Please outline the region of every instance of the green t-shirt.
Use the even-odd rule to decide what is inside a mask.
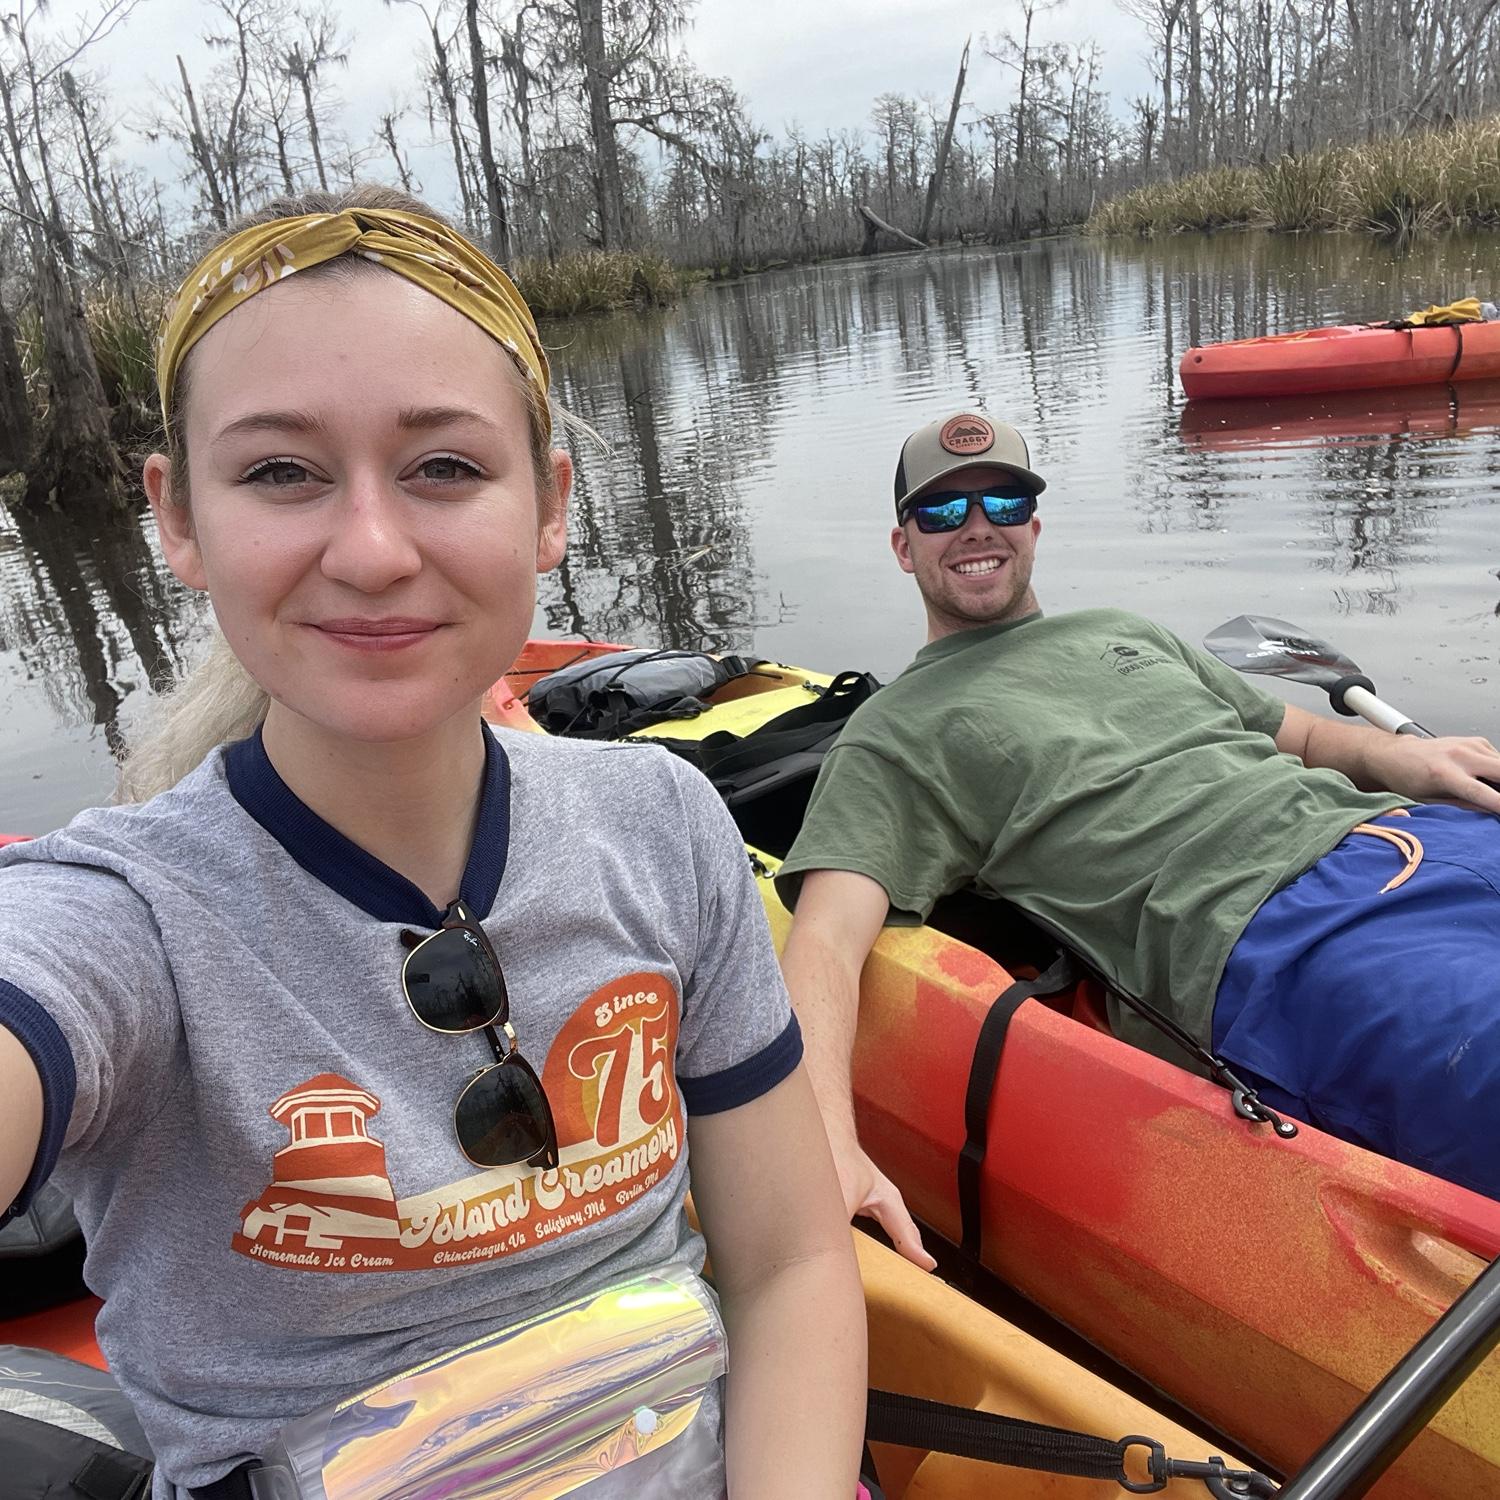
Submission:
[[[903,673],[854,713],[823,766],[801,832],[778,878],[790,905],[802,872],[822,868],[863,872],[885,887],[895,919],[927,916],[937,898],[969,884],[1013,902],[1064,936],[1121,988],[1167,1009],[1206,1045],[1217,984],[1231,948],[1260,904],[1326,853],[1356,824],[1404,803],[1397,795],[1362,793],[1337,772],[1311,769],[1273,746],[1286,705],[1164,629],[1122,610],[1096,609],[963,631],[927,645]],[[1123,1036],[1180,1063],[1181,1052],[1130,1013],[1121,1015]]]

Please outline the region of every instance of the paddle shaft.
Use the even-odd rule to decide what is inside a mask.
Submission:
[[[1280,1493],[1279,1500],[1360,1500],[1500,1340],[1500,1263],[1499,1259],[1487,1267]]]
[[[1343,686],[1341,698],[1346,711],[1356,714],[1382,730],[1424,738],[1435,738],[1431,732],[1362,686],[1350,684]]]

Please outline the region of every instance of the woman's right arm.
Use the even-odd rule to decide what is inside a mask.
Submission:
[[[29,1053],[11,1031],[0,1026],[0,1218],[14,1202],[33,1167],[41,1137],[43,1105],[41,1079]]]

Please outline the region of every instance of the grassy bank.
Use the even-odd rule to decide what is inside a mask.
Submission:
[[[678,297],[693,278],[672,265],[666,258],[652,251],[626,252],[568,252],[552,262],[544,259],[520,259],[511,270],[515,280],[537,318],[573,316],[613,310],[632,305],[664,306]]]
[[[1283,231],[1338,229],[1393,234],[1438,232],[1454,228],[1500,228],[1500,116],[1442,130],[1283,158],[1264,168],[1224,168],[1134,190],[1103,204],[1088,221],[1087,232],[1101,235],[1141,234],[1251,227]]]
[[[695,278],[654,252],[588,252],[570,252],[553,261],[540,258],[518,260],[510,270],[517,284],[538,319],[575,316],[635,306],[663,306],[675,300]],[[128,296],[113,288],[96,288],[86,296],[84,311],[116,437],[125,447],[152,439],[158,426],[155,374],[155,335],[169,288],[136,288]],[[46,412],[40,321],[33,307],[22,305],[17,318],[18,346],[31,403],[39,418]]]

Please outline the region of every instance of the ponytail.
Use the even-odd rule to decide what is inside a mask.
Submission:
[[[202,659],[172,689],[152,702],[145,725],[132,736],[121,760],[114,799],[118,804],[143,802],[175,785],[220,745],[250,736],[264,719],[270,698],[239,662],[221,632],[215,626]]]

